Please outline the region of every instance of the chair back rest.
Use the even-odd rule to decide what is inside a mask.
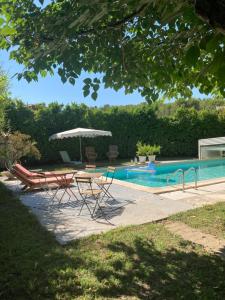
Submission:
[[[90,177],[86,178],[82,176],[80,176],[80,177],[76,175],[76,177],[75,175],[76,182],[78,189],[79,192],[84,189],[87,188],[85,189],[89,188],[87,189],[92,189],[92,181]]]
[[[22,174],[27,177],[32,177],[33,175],[34,174],[20,164],[19,165],[18,163],[14,165],[14,169],[15,169]]]
[[[63,161],[63,162],[67,163],[71,162],[71,160],[67,151],[59,151],[60,154]]]
[[[88,156],[88,154],[93,154],[94,153],[95,155],[96,151],[95,153],[95,148],[91,146],[87,146],[89,147],[85,147],[85,152]]]
[[[77,184],[78,183],[87,183],[88,184],[92,182],[91,179],[92,178],[87,177],[89,178],[86,178],[82,176],[78,177],[80,176],[75,176]]]
[[[10,171],[10,172],[22,182],[27,185],[29,185],[33,183],[31,179],[22,173],[16,168],[13,166]]]
[[[111,184],[113,180],[115,175],[116,169],[115,167],[110,166],[107,168],[106,177],[105,175],[107,181],[108,179],[111,180]]]
[[[85,169],[88,170],[95,170],[96,169],[96,165],[94,165],[86,164]]]
[[[114,152],[112,153],[117,152],[118,152],[118,146],[116,145],[109,145],[109,152]]]

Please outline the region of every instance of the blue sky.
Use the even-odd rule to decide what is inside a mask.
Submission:
[[[12,60],[9,60],[9,54],[5,51],[0,51],[0,65],[6,72],[11,79],[10,82],[10,89],[12,96],[18,98],[22,99],[26,103],[37,103],[44,102],[49,103],[53,101],[57,101],[61,103],[69,103],[71,102],[84,103],[91,106],[101,106],[107,104],[115,105],[124,104],[135,104],[145,101],[137,92],[130,95],[125,95],[123,90],[116,92],[111,89],[105,89],[101,87],[98,94],[98,99],[95,101],[90,98],[92,97],[83,97],[82,86],[83,88],[83,79],[91,75],[87,73],[83,73],[79,79],[77,79],[75,86],[68,83],[63,84],[60,79],[57,73],[53,76],[48,76],[44,78],[40,77],[38,82],[27,83],[26,80],[22,80],[18,81],[16,77],[12,78],[14,74],[21,71],[23,67]]]
[[[126,96],[123,89],[117,92],[111,89],[105,89],[101,87],[98,94],[98,99],[95,101],[88,97],[84,98],[82,93],[83,79],[91,75],[87,73],[83,73],[80,78],[76,81],[76,85],[74,86],[69,83],[62,83],[57,73],[53,76],[48,76],[44,78],[40,77],[38,82],[33,82],[29,83],[25,80],[18,81],[16,77],[12,78],[15,73],[20,72],[23,68],[23,66],[18,64],[14,61],[9,59],[9,54],[5,51],[0,51],[0,65],[7,73],[10,79],[10,90],[13,97],[21,99],[26,103],[34,104],[42,102],[49,103],[53,101],[57,101],[64,104],[72,102],[83,103],[90,106],[102,106],[106,104],[114,105],[137,104],[143,102],[144,100],[138,92]],[[204,96],[200,94],[197,90],[193,90],[193,96],[203,98]]]

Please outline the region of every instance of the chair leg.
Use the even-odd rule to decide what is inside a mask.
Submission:
[[[105,186],[100,187],[102,190],[104,194],[103,194],[102,199],[103,201],[104,197],[107,197],[109,199],[117,200],[111,195],[111,193],[109,191],[110,186],[109,184],[108,188],[103,187]]]
[[[80,215],[82,210],[84,206],[85,204],[86,206],[87,207],[89,212],[92,218],[92,213],[86,201],[86,198],[84,197],[82,197],[83,202],[79,212],[78,215],[79,216]]]
[[[98,215],[95,219],[94,215],[96,211],[97,207],[98,207],[101,212],[101,215],[106,221],[108,223],[111,225],[115,225],[111,223],[106,216],[101,206],[100,207],[100,203],[102,199],[98,198],[95,198],[96,202],[94,209],[92,213],[92,219],[95,220],[99,218]]]

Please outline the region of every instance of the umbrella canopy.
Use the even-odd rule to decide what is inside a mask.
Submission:
[[[92,138],[100,136],[112,136],[112,133],[109,131],[98,130],[92,129],[81,128],[78,128],[74,129],[58,133],[54,134],[51,136],[50,136],[49,140],[60,139],[74,137],[85,137]]]
[[[76,137],[79,137],[80,141],[80,157],[82,163],[82,155],[81,142],[81,138],[84,137],[89,138],[93,138],[101,136],[112,136],[112,134],[110,131],[106,131],[93,129],[79,128],[75,128],[77,129],[74,129],[58,133],[54,134],[49,137],[49,140],[60,139]]]

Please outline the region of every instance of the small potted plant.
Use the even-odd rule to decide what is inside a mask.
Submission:
[[[158,145],[147,145],[147,154],[149,162],[155,161],[156,155],[157,154],[161,153],[160,152],[161,147]]]
[[[142,142],[139,141],[136,146],[137,148],[136,156],[137,155],[139,159],[140,164],[141,163],[144,163],[146,161],[147,151],[147,145],[142,143]]]

